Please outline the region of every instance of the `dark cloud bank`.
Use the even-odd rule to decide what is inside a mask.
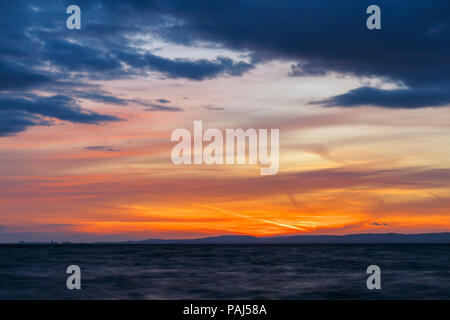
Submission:
[[[413,108],[446,106],[450,103],[450,2],[445,0],[420,1],[416,0],[405,2],[400,0],[376,1],[382,11],[382,30],[368,30],[365,26],[366,8],[375,2],[362,0],[340,1],[327,0],[311,1],[217,1],[209,2],[199,1],[165,1],[152,1],[148,6],[153,13],[168,14],[178,18],[183,23],[170,27],[164,34],[170,40],[181,43],[192,43],[199,39],[214,42],[233,49],[251,51],[253,63],[275,59],[290,59],[299,61],[292,69],[292,76],[313,75],[323,75],[331,72],[366,77],[378,77],[398,84],[401,89],[385,90],[365,86],[320,102],[326,105],[350,107],[369,105],[390,108]],[[141,9],[142,1],[132,1],[129,6],[137,10]]]
[[[172,107],[163,99],[154,103],[123,99],[89,86],[88,81],[127,78],[155,73],[167,78],[178,78],[200,81],[221,76],[240,76],[251,69],[257,64],[272,60],[298,61],[292,67],[291,76],[324,75],[328,73],[381,78],[398,84],[400,89],[385,90],[372,87],[363,87],[314,103],[327,106],[355,107],[369,105],[387,108],[414,108],[447,106],[450,102],[450,2],[446,0],[376,1],[382,10],[382,30],[371,31],[365,27],[366,9],[373,1],[360,0],[340,1],[329,0],[307,1],[224,0],[204,1],[199,0],[119,1],[76,1],[82,10],[82,30],[67,30],[65,26],[65,10],[71,1],[30,1],[0,2],[0,136],[13,135],[35,125],[52,125],[52,118],[78,123],[97,124],[121,120],[114,116],[101,114],[84,109],[77,98],[123,105],[134,103],[141,104],[150,111],[182,111],[182,108]],[[139,48],[141,37],[150,34],[172,43],[188,45],[205,44],[250,53],[251,63],[219,56],[213,59],[169,59]],[[35,89],[50,93],[44,97],[36,94]]]

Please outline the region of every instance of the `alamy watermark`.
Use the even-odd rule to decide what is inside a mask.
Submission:
[[[377,290],[381,289],[381,270],[379,266],[377,265],[370,265],[369,267],[368,265],[366,272],[371,275],[367,278],[366,285],[369,290],[372,290],[377,289]]]
[[[81,270],[79,266],[77,265],[71,265],[67,267],[66,272],[66,273],[71,275],[67,278],[66,285],[69,290],[71,290],[75,289],[80,290],[81,288]]]
[[[193,139],[190,131],[184,128],[180,128],[173,131],[171,136],[171,140],[180,142],[174,146],[171,152],[171,159],[173,163],[177,165],[186,164],[193,164],[197,165],[204,164],[210,165],[215,164],[247,164],[260,165],[260,175],[273,175],[277,173],[279,169],[279,129],[270,129],[270,144],[269,141],[269,133],[268,129],[243,129],[225,129],[225,138],[222,131],[214,128],[210,128],[203,132],[203,122],[198,120],[194,122]],[[209,142],[205,147],[204,142]]]
[[[77,5],[71,5],[67,7],[66,12],[66,13],[71,15],[66,19],[66,27],[70,30],[75,30],[73,29],[80,30],[81,28],[81,10],[79,6]]]

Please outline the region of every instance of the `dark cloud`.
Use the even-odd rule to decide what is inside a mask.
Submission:
[[[13,63],[8,63],[5,61],[0,61],[0,91],[14,89],[21,89],[49,83],[53,81],[48,76],[27,70],[23,67],[17,64]]]
[[[42,51],[43,58],[48,59],[53,64],[68,71],[85,72],[95,73],[98,72],[113,71],[121,68],[120,62],[113,54],[102,48],[94,48],[89,46],[60,39],[47,39],[45,43],[43,53]]]
[[[437,87],[427,88],[419,88],[395,89],[387,90],[369,87],[361,87],[340,95],[335,96],[325,100],[312,102],[312,104],[323,104],[329,106],[355,107],[367,105],[389,108],[405,108],[412,109],[426,107],[436,107],[445,106],[450,104],[450,86],[441,88]]]
[[[168,78],[181,78],[193,80],[201,80],[214,78],[221,75],[238,76],[251,69],[253,65],[243,62],[237,62],[225,57],[218,57],[214,60],[202,59],[168,59],[149,53],[140,53],[137,49],[128,46],[116,47],[100,41],[93,41],[92,45],[88,40],[86,44],[73,43],[66,40],[52,40],[46,41],[46,47],[42,54],[44,58],[52,62],[60,71],[69,72],[71,77],[75,75],[95,79],[111,79],[145,75],[149,72],[157,72]]]
[[[152,112],[159,111],[178,112],[180,112],[184,111],[182,108],[170,106],[163,105],[157,104],[149,103],[146,105],[149,107],[144,110]]]
[[[101,90],[98,85],[90,84],[88,80],[109,80],[127,78],[153,73],[157,73],[167,78],[181,78],[200,81],[221,76],[238,76],[252,68],[251,64],[224,57],[218,57],[214,59],[170,59],[158,56],[139,46],[142,35],[150,34],[157,36],[159,27],[166,23],[166,19],[150,9],[151,4],[143,4],[138,15],[139,3],[128,4],[124,2],[80,1],[83,25],[81,31],[68,31],[65,25],[66,11],[69,1],[45,1],[35,2],[24,0],[17,0],[14,4],[0,3],[0,110],[2,117],[0,121],[0,136],[10,136],[25,130],[31,126],[52,124],[51,118],[77,123],[96,124],[119,120],[116,116],[101,114],[82,108],[75,99],[87,99],[98,102],[119,105],[137,104],[146,107],[148,111],[182,111],[182,108],[166,106],[170,101],[161,98],[156,104],[150,104],[134,99],[125,99]],[[36,93],[35,89],[39,90],[41,96]]]
[[[377,226],[386,226],[389,224],[385,223],[372,222],[370,225]]]
[[[291,70],[290,75],[295,77],[296,76],[303,76],[312,75],[319,76],[326,75],[327,73],[327,69],[317,66],[312,65],[305,62],[301,63],[297,63],[296,65],[291,65]]]
[[[216,0],[212,1],[194,0],[189,1],[175,0],[101,0],[95,1],[79,0],[77,4],[82,8],[82,31],[68,31],[65,26],[65,10],[71,1],[39,1],[18,0],[13,3],[0,2],[0,91],[10,96],[1,97],[0,136],[16,134],[33,125],[49,125],[47,117],[73,122],[94,124],[118,120],[113,116],[100,114],[81,108],[73,98],[78,98],[119,105],[142,104],[149,111],[182,111],[182,108],[167,106],[168,102],[158,101],[152,104],[131,99],[123,99],[104,92],[95,92],[86,80],[95,79],[105,80],[127,78],[154,73],[170,78],[200,81],[221,76],[238,76],[250,70],[258,63],[273,60],[297,61],[290,69],[290,76],[321,75],[332,73],[364,77],[376,77],[399,84],[401,89],[386,90],[369,87],[361,87],[316,103],[332,106],[354,107],[368,105],[390,108],[413,108],[447,106],[450,102],[450,2],[446,0],[421,1],[380,0],[376,2],[382,9],[382,29],[373,31],[366,29],[366,8],[374,2],[367,0],[338,1],[330,0],[306,1]],[[251,63],[220,57],[209,59],[165,58],[142,48],[143,36],[148,35],[178,44],[193,45],[198,43],[250,53]],[[34,87],[53,95],[40,97],[30,92]],[[77,89],[68,89],[70,83],[80,83]]]
[[[183,111],[183,109],[176,107],[167,106],[166,104],[170,103],[170,101],[165,99],[158,99],[154,100],[158,103],[153,103],[145,100],[137,99],[126,99],[115,96],[106,91],[98,90],[93,91],[91,90],[81,91],[77,90],[69,91],[71,95],[80,98],[103,103],[126,106],[132,104],[138,105],[146,107],[146,111],[167,111],[171,112],[178,111]]]
[[[215,78],[221,75],[237,76],[241,75],[251,69],[253,65],[243,62],[236,62],[229,58],[223,57],[218,57],[214,60],[202,59],[195,60],[191,59],[169,59],[154,55],[150,53],[143,54],[139,54],[127,52],[115,52],[120,60],[141,72],[144,70],[158,72],[169,78],[183,78],[193,80],[202,80]]]
[[[30,1],[18,0],[12,8],[0,6],[0,17],[4,26],[0,33],[3,37],[0,46],[0,55],[5,58],[24,65],[29,70],[42,70],[42,67],[47,67],[47,73],[53,79],[69,78],[108,79],[126,78],[156,72],[170,78],[182,78],[194,80],[201,80],[213,78],[223,75],[235,76],[240,75],[253,67],[247,63],[224,57],[213,59],[170,59],[158,56],[147,50],[143,50],[139,45],[143,43],[136,38],[150,34],[157,37],[161,31],[161,25],[167,24],[167,20],[151,10],[151,3],[145,4],[121,2],[80,1],[78,5],[82,8],[83,24],[81,31],[69,31],[65,26],[65,8],[70,4],[67,0],[57,4],[48,0],[33,5],[39,10],[32,9]]]
[[[278,3],[270,1],[217,1],[208,4],[198,0],[187,3],[180,1],[169,1],[172,5],[163,5],[163,1],[152,1],[156,10],[172,13],[184,21],[183,29],[194,38],[208,38],[212,41],[221,42],[229,47],[252,50],[254,58],[265,59],[281,58],[300,59],[303,71],[308,74],[321,74],[328,71],[344,72],[359,75],[376,75],[403,81],[409,85],[433,82],[448,81],[450,58],[447,53],[450,48],[449,40],[450,30],[448,24],[450,16],[450,3],[444,0],[422,1],[417,0],[409,1],[407,6],[400,0],[376,1],[382,10],[382,30],[370,31],[365,26],[366,15],[365,10],[373,1],[356,1],[338,2],[331,0],[322,0],[314,2],[298,2]],[[429,33],[437,25],[442,26],[434,33]]]
[[[46,97],[38,96],[29,94],[23,97],[19,97],[0,95],[0,113],[2,116],[0,122],[0,136],[9,136],[24,130],[29,126],[44,125],[50,125],[53,123],[44,118],[47,117],[76,123],[93,124],[99,124],[105,122],[116,121],[121,120],[114,116],[93,112],[82,108],[71,98],[66,96],[58,95]]]
[[[34,116],[21,111],[9,112],[0,110],[0,137],[7,136],[12,136],[18,133],[27,129],[28,127],[38,125],[40,124],[37,117]]]
[[[125,8],[129,14],[158,16],[161,27],[152,29],[167,40],[182,44],[192,44],[199,40],[204,41],[232,49],[249,51],[254,63],[276,59],[297,60],[291,71],[292,76],[323,75],[331,72],[364,77],[378,77],[403,84],[403,91],[385,92],[364,90],[358,91],[364,104],[372,104],[385,107],[414,108],[448,104],[447,97],[433,98],[432,91],[448,91],[450,87],[450,24],[450,2],[443,0],[419,1],[382,0],[376,1],[382,11],[382,30],[370,31],[364,26],[367,18],[366,8],[374,2],[368,0],[339,2],[334,0],[277,2],[273,1],[245,0],[207,2],[203,1],[157,0],[144,2],[136,0],[125,4],[120,1],[108,1],[104,4],[111,9]],[[374,100],[369,97],[361,97],[365,93],[373,95],[374,91],[388,98]],[[168,17],[165,23],[161,23],[162,17]],[[420,102],[412,98],[418,95]],[[405,101],[396,102],[404,96]]]
[[[101,114],[83,109],[70,97],[59,95],[46,97],[30,95],[24,98],[14,97],[0,97],[0,108],[4,111],[11,111],[15,112],[20,111],[36,115],[44,116],[77,123],[96,124],[103,122],[120,120],[119,118],[109,115]]]
[[[99,151],[112,152],[116,152],[119,150],[111,146],[89,146],[84,148],[85,150],[94,151]]]

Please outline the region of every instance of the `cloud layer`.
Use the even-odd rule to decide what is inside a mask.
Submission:
[[[149,111],[176,112],[184,109],[168,106],[166,101],[155,103],[117,97],[92,84],[90,80],[111,80],[144,76],[154,72],[165,78],[194,80],[199,81],[220,76],[239,76],[254,67],[250,64],[242,61],[235,61],[227,57],[219,56],[214,59],[168,58],[157,55],[145,49],[132,37],[136,35],[142,36],[149,32],[153,23],[145,23],[145,10],[133,19],[114,20],[112,16],[127,15],[117,3],[104,3],[105,9],[100,9],[99,3],[94,4],[81,1],[83,20],[87,22],[79,32],[67,30],[65,26],[65,2],[56,4],[50,1],[35,3],[26,0],[17,2],[14,6],[0,4],[1,29],[0,34],[0,110],[3,116],[0,125],[0,136],[10,136],[36,125],[53,125],[52,119],[76,123],[97,124],[120,120],[116,117],[83,109],[76,98],[117,105],[139,104],[145,107]],[[119,26],[110,21],[123,21]],[[134,21],[142,22],[134,26]],[[41,96],[42,92],[46,92],[45,96]]]
[[[27,101],[8,101],[10,106],[0,106],[5,117],[0,130],[0,135],[12,135],[30,126],[44,123],[40,117],[44,115],[71,122],[96,123],[118,120],[112,116],[102,115],[82,109],[69,101],[75,97],[122,105],[131,103],[108,93],[97,93],[89,89],[89,80],[109,80],[138,77],[155,73],[164,78],[200,81],[223,76],[240,76],[259,63],[274,60],[298,61],[291,68],[290,76],[321,75],[332,73],[362,77],[375,77],[399,85],[400,89],[384,89],[366,86],[314,103],[329,106],[355,107],[367,105],[389,108],[414,108],[447,106],[450,102],[450,40],[450,3],[446,0],[418,1],[382,0],[377,3],[382,8],[382,29],[373,31],[365,28],[366,8],[372,3],[368,0],[340,2],[325,0],[313,2],[232,1],[218,0],[213,2],[169,0],[91,1],[80,0],[79,5],[82,9],[82,31],[68,31],[65,26],[65,9],[70,3],[66,1],[55,3],[51,1],[34,2],[19,0],[12,6],[6,3],[0,4],[1,36],[0,47],[0,92],[17,96],[31,94],[37,89],[50,91],[57,96],[67,95],[68,86],[82,86],[76,90],[72,90],[67,98],[51,98],[49,111],[39,111]],[[179,45],[230,49],[250,56],[251,62],[239,61],[223,56],[212,58],[167,58],[145,48],[145,39],[149,34],[152,38]],[[182,111],[160,103],[149,107],[149,111]],[[34,98],[37,104],[42,104],[45,99]]]
[[[371,105],[382,107],[413,108],[448,105],[450,101],[449,91],[450,87],[450,57],[448,53],[450,49],[450,2],[443,0],[423,1],[415,0],[406,2],[398,0],[377,2],[382,11],[382,29],[373,31],[367,29],[364,24],[368,16],[365,12],[371,1],[354,1],[338,2],[330,0],[278,3],[270,1],[222,1],[206,2],[198,0],[186,2],[177,0],[157,1],[130,1],[125,4],[119,1],[107,1],[104,5],[112,11],[121,7],[130,15],[159,17],[153,28],[166,40],[181,44],[192,44],[198,41],[205,41],[234,50],[249,51],[254,63],[276,59],[297,60],[297,64],[293,66],[291,75],[323,75],[331,72],[364,77],[376,77],[405,86],[403,90],[387,90],[376,88],[361,88],[330,99],[329,103],[346,106]]]

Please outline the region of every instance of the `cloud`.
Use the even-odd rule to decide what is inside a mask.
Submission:
[[[225,109],[222,107],[206,106],[204,108],[211,111],[222,111]]]
[[[414,108],[447,106],[450,102],[450,24],[450,4],[447,0],[409,1],[407,5],[401,0],[379,0],[377,4],[382,8],[382,30],[370,31],[365,27],[366,9],[372,2],[368,0],[340,2],[329,0],[280,3],[269,1],[246,0],[205,2],[200,0],[184,1],[173,0],[131,1],[78,1],[83,11],[89,13],[89,19],[84,19],[82,32],[69,32],[60,20],[66,6],[43,0],[34,6],[40,10],[34,10],[27,1],[18,0],[13,7],[5,3],[0,4],[1,37],[0,50],[0,91],[10,97],[1,97],[2,115],[0,136],[13,135],[35,125],[52,125],[43,116],[72,122],[96,124],[118,120],[115,116],[101,114],[81,108],[73,98],[78,98],[119,105],[140,104],[137,100],[120,98],[105,92],[91,90],[88,80],[108,80],[130,78],[156,73],[166,78],[199,81],[225,76],[239,76],[251,70],[256,64],[273,60],[297,61],[290,69],[290,76],[321,76],[332,73],[362,77],[375,77],[401,85],[401,89],[387,90],[365,86],[313,103],[328,106],[356,107],[368,105],[389,108]],[[143,36],[148,34],[167,42],[192,46],[199,45],[223,48],[248,53],[251,62],[239,61],[227,57],[205,58],[169,58],[157,55],[143,46]],[[162,99],[147,107],[149,111],[181,112],[182,108],[166,106],[169,102]],[[33,96],[30,90],[37,88],[47,93],[46,97]],[[69,93],[70,83],[79,83],[79,88]]]
[[[375,105],[384,107],[415,108],[446,104],[447,96],[437,101],[430,92],[437,90],[441,92],[450,88],[450,55],[450,25],[450,4],[447,0],[409,1],[407,6],[403,1],[381,0],[377,2],[382,11],[382,30],[371,31],[366,28],[366,8],[373,3],[369,0],[340,2],[329,0],[280,3],[268,1],[221,1],[207,2],[196,0],[188,2],[178,1],[151,1],[144,3],[136,0],[127,2],[128,12],[142,17],[148,15],[159,17],[152,29],[168,41],[186,45],[204,41],[234,50],[250,52],[253,64],[273,60],[299,61],[292,67],[291,75],[298,76],[334,73],[363,77],[376,77],[389,81],[403,84],[405,88],[401,91],[383,93],[387,98],[377,100]],[[104,5],[114,10],[117,6],[117,2],[106,1]],[[411,98],[420,94],[420,104]],[[405,102],[395,102],[405,96]]]
[[[372,222],[370,225],[377,226],[386,226],[389,224],[385,223]]]
[[[17,64],[13,63],[8,63],[4,61],[0,63],[0,91],[6,90],[27,88],[39,85],[47,84],[53,81],[45,75],[34,72],[28,71],[23,67]]]
[[[119,150],[111,146],[89,146],[84,148],[85,150],[94,151],[99,151],[112,152],[116,152]]]
[[[64,69],[68,71],[83,72],[90,72],[94,73],[99,72],[112,71],[123,68],[122,67],[119,60],[110,52],[102,48],[90,47],[90,46],[59,39],[44,39],[44,49],[40,56],[46,59],[56,66]]]
[[[441,88],[437,87],[429,88],[392,89],[388,90],[369,87],[362,87],[348,91],[349,92],[320,101],[311,102],[311,104],[323,104],[327,106],[332,106],[355,107],[367,105],[388,108],[400,108],[413,109],[425,107],[438,107],[450,105],[450,86]]]
[[[222,57],[218,57],[214,60],[202,59],[169,59],[154,55],[150,53],[140,54],[125,52],[121,51],[116,53],[120,60],[136,69],[140,70],[155,71],[160,73],[169,78],[182,78],[198,81],[215,78],[221,75],[239,76],[253,68],[253,66],[245,62],[236,62],[230,58]]]
[[[38,118],[34,116],[21,111],[0,111],[0,137],[5,136],[11,136],[16,134],[27,129],[28,127],[38,125],[42,125]]]
[[[153,201],[166,201],[175,192],[183,194],[183,198],[193,202],[197,199],[212,201],[223,199],[223,195],[234,201],[273,197],[280,194],[284,196],[286,193],[306,195],[316,193],[325,195],[332,191],[347,193],[352,191],[365,190],[365,194],[371,190],[393,189],[408,190],[420,190],[447,187],[450,176],[450,169],[430,169],[418,167],[380,170],[370,169],[358,169],[349,166],[336,169],[321,169],[301,172],[281,173],[273,176],[263,177],[258,176],[250,177],[242,177],[224,180],[218,176],[214,179],[201,177],[182,177],[178,175],[172,179],[158,179],[136,183],[135,178],[129,183],[113,183],[108,190],[108,194],[114,194],[122,197],[124,188],[136,195],[141,193],[145,198],[149,190],[158,190],[154,195]],[[448,208],[447,204],[442,206],[443,200],[431,197],[427,198],[435,203],[440,202],[440,208]],[[90,190],[95,194],[100,191],[94,184]],[[195,184],[198,188],[191,188]],[[274,185],[278,186],[275,190]],[[382,204],[386,206],[391,204]]]
[[[137,48],[136,36],[150,34],[175,43],[192,45],[200,41],[205,41],[231,49],[249,52],[254,63],[275,59],[298,60],[293,73],[297,75],[334,72],[365,76],[376,76],[403,82],[409,87],[449,82],[450,58],[447,53],[450,49],[449,34],[450,3],[445,0],[409,1],[407,6],[400,0],[379,0],[377,4],[382,8],[382,30],[370,31],[365,27],[366,9],[372,2],[368,0],[344,2],[333,1],[280,3],[268,1],[235,1],[217,0],[212,3],[196,0],[187,2],[175,0],[156,0],[143,2],[139,0],[121,1],[80,1],[79,5],[90,14],[90,19],[84,23],[82,33],[68,34],[63,24],[56,23],[54,18],[60,15],[60,8],[49,1],[40,3],[41,10],[39,14],[25,6],[15,6],[14,10],[2,10],[1,18],[8,27],[5,31],[3,52],[11,57],[28,56],[35,52],[39,62],[44,59],[55,66],[74,71],[94,74],[98,71],[104,71],[117,76],[125,71],[122,62],[135,67],[129,73],[137,73],[142,66],[164,74],[169,77],[184,77],[195,80],[218,76],[224,74],[239,75],[251,68],[250,64],[219,57],[215,60],[166,59]],[[28,47],[17,41],[17,35],[21,35]],[[23,48],[33,48],[32,52]]]
[[[213,60],[203,59],[170,59],[158,56],[151,53],[141,53],[137,48],[125,45],[121,47],[97,40],[94,47],[87,38],[86,43],[76,43],[65,40],[48,39],[45,43],[45,48],[42,52],[42,58],[50,62],[61,71],[70,72],[72,77],[76,75],[96,79],[111,79],[143,75],[149,72],[157,72],[169,78],[183,78],[193,80],[200,80],[209,79],[224,75],[238,76],[251,69],[253,65],[243,62],[236,62],[229,58],[219,57]]]
[[[48,78],[54,79],[96,79],[107,80],[133,77],[137,75],[146,75],[150,72],[157,72],[168,78],[181,78],[193,80],[211,79],[222,75],[239,76],[253,67],[251,64],[220,56],[214,59],[193,59],[183,58],[171,59],[155,55],[142,47],[136,37],[151,34],[157,37],[156,23],[165,23],[162,19],[152,15],[148,9],[134,13],[127,3],[106,2],[102,4],[80,1],[80,6],[87,12],[91,13],[90,19],[86,19],[82,32],[74,33],[67,30],[64,24],[56,23],[66,7],[47,1],[39,3],[40,15],[28,5],[15,5],[13,9],[5,8],[0,13],[0,18],[7,27],[2,29],[2,44],[0,44],[0,56],[9,63],[21,64],[26,70],[41,71],[37,74],[27,76],[29,82],[39,81],[44,67]],[[18,73],[17,77],[19,85],[25,78]],[[132,19],[127,19],[126,10],[133,15]]]
[[[72,98],[66,96],[58,95],[46,97],[38,96],[32,94],[23,97],[19,97],[0,95],[0,112],[2,116],[0,123],[0,136],[9,136],[24,130],[29,126],[44,125],[50,125],[53,123],[43,117],[47,117],[74,123],[93,124],[97,124],[114,121],[119,121],[120,119],[114,116],[98,113],[81,108]]]
[[[152,111],[179,112],[182,108],[166,106],[171,101],[161,98],[155,104],[149,105],[136,99],[124,99],[104,91],[97,85],[93,84],[88,80],[111,80],[147,76],[154,73],[166,78],[200,81],[221,76],[239,76],[253,68],[253,64],[224,57],[202,59],[178,58],[172,59],[156,55],[142,46],[141,36],[151,34],[157,38],[160,24],[166,24],[166,19],[151,12],[152,3],[142,4],[143,8],[134,13],[139,3],[128,4],[125,2],[79,1],[83,11],[90,16],[84,20],[82,32],[70,32],[61,21],[65,16],[65,10],[68,4],[43,1],[31,6],[29,2],[18,0],[13,6],[0,3],[0,20],[2,24],[0,32],[0,103],[3,117],[0,121],[0,136],[10,136],[25,130],[31,126],[51,124],[46,117],[78,123],[97,124],[119,120],[115,116],[102,114],[82,108],[77,102],[76,98],[87,99],[97,102],[118,105],[140,104]],[[36,95],[35,89],[39,89],[40,95]]]
[[[159,104],[149,103],[143,104],[149,107],[144,110],[147,111],[152,112],[159,111],[178,112],[180,112],[185,111],[181,108],[177,107],[169,106]]]
[[[102,114],[83,109],[71,98],[66,96],[58,95],[47,97],[31,95],[24,98],[0,96],[0,105],[3,111],[7,111],[9,110],[13,112],[21,111],[37,115],[45,116],[76,123],[94,124],[98,124],[102,122],[116,121],[121,120],[114,116]]]
[[[305,62],[301,63],[297,63],[296,65],[291,65],[290,75],[296,77],[312,75],[319,76],[326,75],[327,71],[327,70],[318,66],[311,65]]]

